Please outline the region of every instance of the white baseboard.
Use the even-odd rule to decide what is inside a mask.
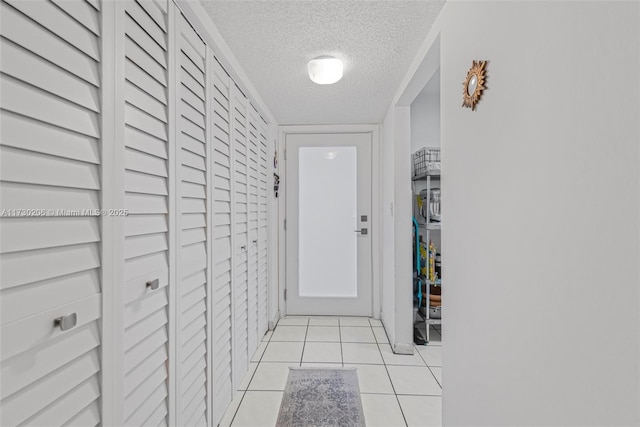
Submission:
[[[271,332],[272,331],[274,330],[276,325],[280,318],[280,311],[278,310],[275,314],[273,318],[273,319],[268,322],[268,328]]]
[[[396,354],[413,355],[414,353],[414,348],[413,344],[399,343],[394,343],[393,348],[393,352]]]

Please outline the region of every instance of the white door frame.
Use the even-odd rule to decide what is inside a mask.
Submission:
[[[370,133],[372,144],[371,150],[372,160],[371,174],[372,172],[371,219],[372,259],[372,317],[380,319],[380,282],[381,272],[380,268],[381,262],[380,254],[381,246],[381,220],[380,191],[382,187],[380,169],[380,152],[381,146],[379,138],[380,130],[380,125],[294,125],[292,126],[278,126],[278,156],[279,160],[278,171],[280,178],[280,187],[278,205],[278,265],[279,269],[278,280],[278,296],[280,312],[283,317],[286,313],[286,303],[284,297],[284,291],[286,287],[286,238],[284,224],[286,213],[286,195],[284,190],[286,181],[285,154],[285,144],[286,136],[290,134],[309,134]]]

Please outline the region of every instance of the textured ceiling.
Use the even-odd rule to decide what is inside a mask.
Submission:
[[[201,4],[209,14],[251,81],[263,98],[279,124],[377,123],[381,123],[395,93],[445,1],[414,1],[392,0],[387,1],[353,0],[243,1],[201,0]],[[307,61],[321,55],[331,55],[343,59],[345,68],[344,77],[335,85],[316,85],[309,80],[306,69]]]

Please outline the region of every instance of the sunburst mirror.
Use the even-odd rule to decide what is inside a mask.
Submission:
[[[487,61],[476,61],[474,60],[465,80],[463,83],[463,102],[462,106],[470,108],[474,111],[482,95],[483,90],[486,89],[485,83],[486,79],[486,67]]]

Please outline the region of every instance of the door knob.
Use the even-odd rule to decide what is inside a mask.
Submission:
[[[367,235],[368,233],[368,229],[366,228],[362,228],[359,230],[355,230],[356,233],[361,233],[361,235]]]

